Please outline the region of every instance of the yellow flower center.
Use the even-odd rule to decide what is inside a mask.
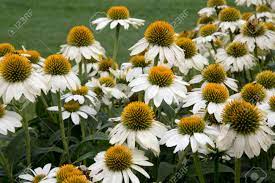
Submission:
[[[257,107],[247,102],[240,100],[234,100],[226,105],[223,111],[222,118],[224,123],[226,124],[230,124],[231,128],[232,128],[238,133],[244,134],[245,135],[255,133],[257,129],[258,129],[260,125],[260,121],[262,120],[262,116],[260,112]]]
[[[5,108],[1,103],[0,105],[0,118],[4,116],[5,112]]]
[[[109,71],[110,68],[116,69],[116,63],[110,58],[106,59],[104,59],[98,62],[99,70],[99,71],[103,71],[103,72],[105,71]]]
[[[154,113],[152,109],[146,104],[142,102],[133,102],[129,104],[123,109],[121,116],[121,118],[122,124],[127,127],[127,128],[135,131],[144,130],[145,130],[151,127],[152,123],[154,120]]]
[[[110,19],[115,20],[123,19],[127,19],[131,16],[130,15],[128,8],[124,6],[115,6],[111,7],[107,12],[107,15]]]
[[[191,39],[187,38],[179,38],[176,42],[176,44],[184,50],[185,58],[187,59],[191,58],[197,54],[197,49],[196,45]]]
[[[242,20],[248,21],[251,16],[253,16],[253,13],[251,12],[246,12],[242,14]]]
[[[174,37],[175,33],[173,28],[168,22],[162,21],[157,21],[155,22],[150,24],[147,28],[144,34],[145,37],[148,42],[152,44],[164,47],[167,47],[174,43]]]
[[[28,78],[31,74],[32,70],[32,66],[29,60],[26,58],[25,57],[14,54],[8,54],[10,55],[6,55],[2,61],[0,63],[0,73],[3,78],[7,81],[12,83],[21,82],[22,82]]]
[[[271,71],[265,70],[267,71],[260,72],[262,73],[257,74],[256,78],[256,82],[260,84],[266,88],[267,89],[271,89],[275,88],[275,73]]]
[[[212,24],[207,24],[203,26],[202,26],[199,31],[200,36],[204,37],[209,36],[216,32],[218,29],[218,28],[216,25]]]
[[[252,21],[250,21],[245,24],[242,28],[241,31],[243,35],[250,37],[258,37],[264,35],[266,31],[266,28],[263,23],[260,23],[256,20]]]
[[[47,176],[43,174],[39,174],[41,175],[37,175],[35,176],[33,181],[31,182],[34,183],[38,183],[45,177]]]
[[[67,179],[68,178],[74,176],[82,176],[83,174],[78,168],[71,164],[67,164],[62,166],[61,166],[57,172],[56,174],[57,182],[60,183]]]
[[[202,94],[204,99],[209,102],[218,103],[224,103],[229,97],[229,92],[227,88],[224,85],[215,83],[207,83],[203,89],[202,90]]]
[[[7,54],[8,53],[13,53],[15,50],[14,46],[8,43],[1,43],[0,46],[0,57],[1,57]]]
[[[35,50],[18,50],[18,53],[21,54],[26,54],[30,56],[25,56],[32,62],[30,63],[37,64],[39,62],[40,58],[40,56],[41,56],[39,52]]]
[[[89,183],[90,182],[86,177],[85,175],[80,176],[74,175],[64,180],[62,183]]]
[[[199,18],[197,22],[197,24],[209,24],[214,22],[216,20],[214,18],[210,16],[211,17],[205,16],[203,16]]]
[[[117,145],[112,147],[111,147],[106,151],[105,156],[105,163],[108,169],[115,172],[119,172],[128,169],[132,165],[133,161],[133,156],[131,151],[128,147],[121,145]]]
[[[80,106],[80,105],[77,101],[71,100],[70,101],[66,103],[65,102],[63,106],[65,110],[71,112],[75,112],[79,110]]]
[[[258,13],[269,12],[271,11],[271,8],[266,5],[260,5],[256,7],[256,10]]]
[[[73,90],[72,93],[74,95],[80,95],[84,96],[88,94],[89,88],[86,86],[82,86],[76,90]]]
[[[224,9],[220,11],[219,16],[219,20],[223,22],[233,22],[239,20],[241,17],[241,15],[240,11],[235,8],[229,7],[228,8],[224,8]]]
[[[68,74],[71,70],[71,65],[70,63],[63,55],[59,54],[56,54],[48,56],[44,63],[44,69],[45,73],[52,75],[64,75]]]
[[[229,44],[226,49],[227,54],[231,56],[236,58],[244,56],[247,54],[248,54],[248,49],[246,45],[246,44],[239,42],[233,42]]]
[[[223,83],[226,78],[226,73],[223,67],[219,64],[211,64],[205,68],[202,72],[202,75],[204,79],[208,82],[213,83]]]
[[[205,124],[204,120],[200,117],[195,115],[194,115],[187,117],[183,117],[177,125],[178,125],[179,134],[180,133],[184,135],[186,134],[193,135],[193,133],[203,133],[203,132],[205,128]]]
[[[114,79],[112,77],[108,76],[104,77],[100,77],[99,80],[99,81],[101,85],[105,85],[107,87],[111,87],[111,88],[115,87],[116,83]]]
[[[226,1],[224,0],[208,0],[207,5],[209,7],[214,7],[219,6],[226,5]]]
[[[273,96],[269,99],[269,104],[272,111],[275,111],[275,95]]]
[[[82,47],[91,45],[94,41],[94,36],[92,32],[88,27],[84,26],[74,26],[69,32],[67,36],[67,42],[68,44],[73,46]]]
[[[241,92],[241,96],[245,101],[250,103],[253,104],[257,104],[259,102],[263,101],[266,96],[266,91],[264,87],[260,84],[256,83],[248,83],[242,88]]]
[[[150,63],[151,62],[146,62],[145,59],[144,55],[136,55],[132,57],[131,57],[130,61],[134,67],[143,67],[141,68],[147,67]]]
[[[159,66],[155,66],[151,68],[149,72],[148,79],[151,84],[161,86],[159,87],[164,87],[168,86],[172,84],[175,76],[174,75],[171,69],[165,66],[161,65]]]
[[[267,30],[275,31],[275,25],[271,22],[265,22],[264,25]]]

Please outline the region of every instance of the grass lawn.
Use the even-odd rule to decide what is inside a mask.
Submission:
[[[155,20],[165,20],[171,23],[175,22],[178,18],[182,17],[186,14],[185,18],[181,18],[181,21],[175,25],[175,29],[179,32],[186,29],[190,29],[194,25],[197,18],[197,11],[206,4],[206,0],[127,0],[129,1],[121,0],[54,0],[1,0],[0,7],[1,13],[0,20],[1,24],[0,35],[0,42],[10,42],[15,45],[19,49],[21,45],[25,45],[29,49],[36,49],[40,51],[44,57],[59,51],[59,45],[65,43],[68,30],[73,26],[78,25],[84,25],[89,26],[90,18],[102,16],[109,7],[115,5],[124,5],[128,7],[132,16],[138,18],[145,19],[147,24]],[[119,62],[123,62],[127,61],[128,55],[127,49],[142,37],[146,25],[139,30],[131,29],[128,31],[121,31],[121,37],[119,55]],[[113,42],[113,32],[107,29],[100,32],[95,32],[96,39],[100,41],[106,49],[109,54],[112,50]],[[15,31],[11,37],[9,31]],[[21,19],[24,15],[29,18]],[[234,1],[230,0],[231,4]]]

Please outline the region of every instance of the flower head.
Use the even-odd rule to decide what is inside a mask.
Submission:
[[[82,26],[76,26],[72,28],[69,32],[67,36],[67,43],[70,45],[80,47],[84,46],[88,46],[92,44],[94,41],[94,36],[91,30],[85,26],[81,25]]]
[[[207,6],[210,7],[214,7],[219,6],[226,5],[226,1],[224,0],[208,0],[207,2]]]
[[[220,84],[214,83],[207,83],[203,89],[202,91],[202,95],[205,100],[209,102],[218,103],[224,103],[229,97],[229,92],[225,86]]]
[[[234,22],[240,19],[241,18],[241,14],[239,10],[235,8],[229,7],[227,7],[220,11],[219,16],[219,20],[223,22]]]
[[[14,46],[9,43],[1,43],[0,46],[0,57],[1,57],[7,54],[8,53],[13,53],[15,50]]]
[[[55,75],[64,75],[68,74],[71,70],[71,65],[69,61],[63,56],[59,54],[49,56],[45,61],[44,66],[44,71],[46,74]]]
[[[266,91],[264,87],[260,84],[256,83],[248,83],[242,88],[241,92],[241,96],[245,101],[250,103],[253,104],[258,104],[256,103],[261,102],[265,99],[266,95]]]
[[[256,82],[260,84],[266,88],[267,89],[271,89],[275,88],[275,73],[271,71],[265,70],[267,71],[263,71],[257,74],[256,78]]]
[[[205,80],[210,83],[223,83],[225,81],[226,77],[226,73],[224,69],[221,65],[217,64],[212,64],[208,66],[202,71],[202,75]]]
[[[110,8],[109,8],[107,12],[107,16],[111,19],[113,20],[128,19],[130,17],[130,13],[127,7],[123,6],[114,6]]]

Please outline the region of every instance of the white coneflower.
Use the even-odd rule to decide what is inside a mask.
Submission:
[[[214,24],[205,24],[207,25],[203,25],[200,29],[199,32],[199,36],[193,40],[198,44],[205,43],[210,43],[214,41],[218,38],[226,34],[222,33],[223,32],[218,32],[218,26]]]
[[[268,126],[272,127],[275,126],[275,93],[274,91],[274,95],[270,97],[268,101],[260,105],[259,104],[259,108],[263,111],[266,116]]]
[[[82,177],[86,177],[80,169],[80,168],[75,166],[71,164],[67,164],[60,166],[58,170],[56,172],[56,177],[57,183],[72,183],[70,182],[79,183],[91,183],[86,179],[83,180],[85,181],[80,181],[84,179]],[[72,181],[72,179],[76,179],[76,182]],[[78,177],[80,178],[75,178]]]
[[[130,149],[126,146],[122,145],[116,145],[111,147],[105,151],[98,153],[94,159],[95,163],[91,165],[88,169],[91,170],[90,176],[93,182],[97,182],[99,181],[111,183],[122,183],[124,182],[129,183],[129,180],[134,183],[138,183],[140,182],[137,176],[133,173],[132,169],[140,173],[146,177],[146,178],[150,178],[149,174],[140,166],[153,166],[153,164],[149,162],[147,157],[144,154],[144,152],[136,149]]]
[[[262,22],[260,22],[257,20],[251,20],[253,21],[249,21],[245,24],[243,26],[241,29],[241,34],[240,34],[235,37],[235,41],[240,41],[238,42],[246,43],[249,49],[249,51],[254,51],[254,50],[256,46],[261,49],[263,50],[267,50],[271,49],[274,50],[275,48],[275,32],[267,29]]]
[[[35,170],[29,169],[30,173],[19,175],[19,178],[23,180],[21,181],[24,181],[24,183],[55,183],[57,182],[56,177],[56,173],[58,170],[58,168],[55,168],[51,169],[51,164],[49,163],[50,164],[46,164],[43,168],[39,167],[34,169]]]
[[[183,108],[188,107],[193,105],[192,113],[196,114],[202,109],[206,109],[209,114],[214,114],[215,117],[218,122],[221,122],[221,114],[224,107],[228,102],[229,100],[229,92],[225,86],[221,84],[213,83],[207,83],[203,88],[188,93],[187,97],[184,101],[184,105],[182,106]]]
[[[216,61],[217,63],[221,63],[227,69],[225,70],[229,70],[232,72],[240,72],[244,70],[247,70],[252,69],[255,64],[256,61],[254,57],[249,51],[247,46],[246,43],[238,42],[239,41],[235,41],[231,43],[225,48],[226,49],[222,48],[218,49],[217,52],[216,57]]]
[[[236,0],[234,1],[238,4],[236,5],[244,5],[249,6],[254,5],[258,6],[259,5],[271,4],[272,0]]]
[[[80,87],[80,81],[76,74],[72,71],[70,62],[62,55],[60,54],[55,54],[48,57],[47,57],[44,63],[43,70],[44,76],[46,79],[47,84],[49,88],[52,92],[63,91],[67,89],[67,88],[71,90],[75,90]]]
[[[103,76],[109,76],[110,74],[110,69],[112,69],[116,70],[118,67],[118,65],[113,59],[109,58],[104,58],[99,61],[100,62],[93,63],[93,67],[92,65],[93,71],[88,75],[92,77],[96,75]]]
[[[269,71],[270,70],[267,70],[263,71],[257,74],[255,81],[260,84],[266,89],[268,97],[269,96],[270,96],[274,94],[275,92],[275,72]]]
[[[100,30],[105,28],[108,24],[110,24],[110,28],[113,29],[118,26],[122,26],[123,28],[127,30],[128,29],[130,25],[137,29],[138,28],[144,25],[145,20],[135,18],[131,18],[130,15],[130,13],[127,7],[123,6],[114,6],[110,8],[109,8],[107,12],[107,17],[105,17],[99,18],[93,21],[92,20],[92,24],[98,25],[96,26],[96,30]]]
[[[273,131],[268,127],[267,127],[260,111],[257,107],[247,102],[240,100],[234,100],[226,105],[222,115],[223,126],[221,128],[221,133],[217,140],[217,147],[221,150],[228,150],[229,152],[233,152],[233,156],[237,158],[241,158],[244,153],[250,158],[261,155],[260,154],[262,148],[266,152],[272,144],[272,135],[275,135]]]
[[[209,136],[215,136],[219,135],[215,128],[208,126],[202,118],[198,116],[195,115],[187,117],[184,117],[180,120],[176,120],[177,126],[177,128],[169,131],[164,134],[160,141],[160,144],[166,144],[167,147],[171,147],[176,146],[174,150],[174,154],[175,153],[179,151],[184,151],[190,143],[190,145],[193,153],[200,151],[201,152],[206,152],[207,145],[214,147],[214,143]]]
[[[110,144],[122,144],[126,141],[128,146],[131,148],[135,148],[135,143],[139,144],[143,148],[152,150],[155,155],[159,155],[160,151],[158,139],[162,137],[167,130],[165,126],[161,123],[155,120],[155,116],[153,110],[146,104],[142,102],[132,102],[125,107],[122,112],[121,117],[109,119],[115,121],[122,121],[112,129],[110,133]]]
[[[190,84],[194,84],[199,83],[203,81],[202,87],[205,86],[206,83],[217,83],[222,84],[235,91],[239,91],[238,90],[237,80],[227,77],[226,71],[225,70],[223,66],[219,64],[210,64],[210,65],[203,69],[199,75],[195,75],[189,82]]]
[[[169,106],[173,103],[177,103],[182,99],[186,97],[187,90],[186,86],[190,84],[184,81],[179,77],[174,75],[173,71],[171,69],[164,65],[158,65],[160,66],[155,66],[150,69],[148,74],[143,74],[141,75],[137,78],[130,82],[129,86],[132,87],[132,92],[136,92],[145,91],[144,99],[145,103],[149,103],[150,100],[153,100],[156,107],[158,107],[161,105],[162,101],[165,101]]]
[[[67,44],[61,45],[61,52],[67,59],[74,60],[78,63],[83,59],[81,58],[89,59],[94,58],[94,59],[99,61],[102,56],[105,57],[105,51],[98,41],[96,41],[92,32],[88,27],[84,26],[76,26],[72,28],[68,34],[67,39]]]
[[[164,63],[165,59],[169,64],[171,66],[177,66],[180,61],[184,60],[184,53],[182,49],[178,46],[176,45],[175,40],[175,35],[174,28],[168,23],[164,21],[157,21],[152,23],[147,27],[147,28],[144,34],[144,38],[138,41],[135,45],[130,48],[131,52],[130,55],[135,55],[147,50],[147,53],[145,54],[146,60],[153,61],[157,58],[158,58],[161,63]]]
[[[8,43],[0,43],[0,61],[3,57],[3,56],[7,55],[5,54],[14,53],[16,51],[14,46],[12,44]]]
[[[9,131],[14,133],[15,132],[15,128],[21,127],[22,126],[21,122],[22,118],[20,115],[15,112],[11,111],[7,111],[5,108],[6,106],[2,104],[0,104],[0,134],[7,135]]]
[[[264,22],[267,22],[274,23],[275,14],[271,12],[271,8],[266,5],[261,5],[256,7],[256,14],[254,14],[251,16],[249,20],[252,20],[256,18]]]
[[[0,84],[1,86],[0,91],[0,95],[3,99],[4,103],[9,103],[12,99],[19,100],[23,95],[28,101],[34,102],[36,97],[40,95],[42,90],[47,93],[47,87],[46,82],[44,78],[40,73],[35,71],[32,67],[31,63],[26,57],[14,54],[8,54],[1,60],[0,65]]]
[[[245,22],[245,21],[241,19],[241,14],[239,10],[235,8],[229,7],[224,9],[219,12],[219,22],[220,20],[219,27],[221,28],[222,32],[228,32],[228,30],[231,34],[233,33],[241,27]]]
[[[201,16],[209,16],[207,17],[215,15],[216,13],[222,9],[227,7],[226,2],[225,0],[208,0],[207,3],[207,7],[203,8],[200,10],[199,10],[198,14]]]
[[[185,54],[185,59],[180,62],[179,63],[179,69],[183,74],[187,74],[189,71],[189,70],[193,68],[197,70],[201,70],[205,67],[204,66],[209,64],[207,58],[203,56],[199,53],[195,42],[188,38],[179,38],[176,42],[177,45],[181,48],[182,48]]]
[[[90,117],[94,117],[96,115],[97,111],[93,108],[91,106],[85,105],[80,105],[79,101],[71,100],[69,102],[65,102],[62,108],[61,107],[62,114],[62,118],[63,120],[67,119],[71,117],[72,122],[76,125],[79,125],[80,121],[80,117],[86,119],[90,116]],[[54,111],[58,112],[58,106],[51,106],[53,107],[49,107],[46,109],[50,111]]]
[[[30,61],[33,65],[35,69],[41,69],[42,65],[43,67],[43,62],[46,60],[40,56],[42,55],[37,51],[35,50],[26,50],[24,46],[22,46],[22,50],[16,50],[16,54],[17,53],[20,55],[24,56],[30,60]]]

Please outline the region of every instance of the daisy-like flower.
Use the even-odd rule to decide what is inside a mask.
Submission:
[[[262,103],[264,104],[259,105],[259,108],[265,113],[267,120],[267,122],[268,126],[272,127],[275,126],[275,92],[274,95],[269,98],[268,102]]]
[[[268,127],[266,125],[263,117],[259,109],[255,106],[249,103],[242,100],[233,100],[225,106],[223,111],[222,118],[223,124],[221,128],[221,132],[217,140],[217,147],[221,150],[228,150],[229,152],[233,152],[233,156],[237,158],[241,158],[244,152],[249,158],[253,158],[255,156],[259,156],[262,148],[266,152],[272,144],[272,135],[275,135],[273,131]]]
[[[243,43],[246,43],[249,49],[249,51],[253,51],[254,50],[256,46],[263,50],[275,49],[275,32],[267,29],[262,22],[258,22],[260,21],[254,19],[254,20],[246,22],[241,29],[241,34],[237,35],[235,38],[235,40]]]
[[[219,38],[219,37],[224,35],[225,34],[221,32],[217,32],[218,30],[218,26],[214,24],[207,24],[203,26],[202,26],[199,31],[199,37],[195,38],[194,40],[197,44],[206,43],[212,42],[216,40],[215,39]]]
[[[113,59],[109,58],[104,58],[106,59],[102,59],[98,62],[93,64],[93,71],[88,75],[92,76],[96,76],[94,75],[99,74],[101,76],[109,76],[110,74],[110,69],[116,70],[118,67],[118,65]]]
[[[82,177],[84,175],[82,171],[77,167],[71,164],[66,164],[59,167],[59,168],[56,172],[56,179],[58,183],[61,182],[59,183],[66,181],[72,177],[78,177],[76,176]],[[81,181],[80,183],[82,183]]]
[[[9,53],[14,53],[15,52],[15,48],[12,44],[8,43],[1,43],[0,46],[0,59],[2,59],[2,57]]]
[[[148,74],[143,74],[141,75],[137,78],[130,82],[129,86],[132,87],[132,92],[136,92],[145,91],[144,99],[145,103],[149,103],[150,100],[153,100],[156,107],[158,107],[161,105],[162,101],[165,101],[169,106],[173,103],[178,103],[180,98],[181,99],[182,99],[186,97],[187,90],[186,86],[190,85],[179,77],[174,75],[173,71],[171,69],[164,65],[158,65],[160,66],[155,66],[150,69]]]
[[[160,151],[159,145],[158,138],[161,138],[163,134],[167,131],[166,126],[161,123],[155,120],[154,112],[148,105],[142,102],[132,102],[126,106],[123,110],[121,117],[111,119],[109,120],[116,121],[122,121],[118,124],[110,131],[110,144],[123,144],[127,139],[127,144],[131,149],[135,148],[135,144],[137,143],[143,148],[147,150],[148,149],[152,150],[155,155],[159,155]]]
[[[64,180],[62,183],[91,183],[91,181],[89,181],[85,175],[81,175],[83,176],[72,176]]]
[[[261,6],[257,6],[256,9],[256,17],[255,15],[251,16],[251,19],[255,19],[256,18],[262,21],[267,22],[272,22],[274,23],[275,14],[271,12],[271,8],[266,5],[259,5]]]
[[[231,31],[229,32],[233,33],[241,27],[245,22],[245,21],[241,19],[241,14],[239,10],[235,8],[231,7],[227,7],[220,11],[219,16],[219,20],[220,22],[219,27],[221,28],[222,32],[226,32]]]
[[[272,0],[236,0],[234,1],[238,4],[236,5],[247,5],[245,6],[257,5],[255,6],[262,5],[271,4]]]
[[[171,147],[176,146],[173,153],[177,153],[179,151],[184,151],[189,144],[190,144],[193,153],[200,151],[200,149],[206,149],[206,146],[209,145],[213,147],[214,143],[209,136],[213,135],[217,137],[218,133],[215,128],[208,126],[203,119],[199,116],[193,115],[194,116],[184,117],[180,120],[176,120],[177,126],[178,127],[167,132],[166,132],[160,141],[160,144],[166,144],[167,147]]]
[[[138,41],[135,45],[130,48],[131,51],[130,56],[135,55],[140,53],[147,49],[148,50],[145,55],[146,59],[146,60],[153,61],[158,57],[159,61],[164,64],[165,59],[169,64],[171,66],[177,66],[180,61],[184,60],[184,53],[182,49],[178,46],[176,44],[174,28],[168,23],[164,21],[158,21],[151,23],[147,28],[144,34],[144,38]]]
[[[118,99],[127,98],[125,94],[117,88],[116,82],[114,78],[110,76],[103,76],[98,79],[92,78],[92,80],[86,84],[93,92],[97,94],[97,97],[101,99],[104,104],[109,105],[111,104],[110,100],[113,98]]]
[[[16,52],[23,56],[24,56],[29,59],[31,63],[36,67],[33,68],[39,68],[37,69],[41,68],[45,59],[41,57],[41,55],[38,51],[34,50],[26,50],[23,46],[23,49],[21,50],[17,50]]]
[[[94,105],[92,106],[96,106],[98,102],[98,100],[95,93],[92,91],[86,86],[81,86],[75,90],[73,90],[66,94],[62,96],[62,99],[65,99],[65,102],[68,102],[72,100],[76,101],[81,105],[85,103],[85,102]]]
[[[30,173],[26,173],[26,174],[19,175],[19,178],[23,180],[24,182],[25,183],[55,183],[57,182],[56,177],[56,173],[58,170],[58,168],[55,168],[51,169],[51,164],[49,163],[50,164],[46,164],[43,168],[39,167],[35,169],[34,170],[30,169]]]
[[[1,104],[0,105],[0,134],[7,135],[9,131],[14,133],[15,132],[15,128],[21,127],[22,125],[21,123],[22,117],[18,114],[16,112],[10,111],[5,110],[5,105]]]
[[[101,46],[99,42],[95,40],[94,36],[91,30],[87,27],[82,25],[83,26],[76,26],[71,29],[68,34],[67,39],[67,44],[61,45],[61,52],[67,59],[74,60],[78,63],[83,59],[81,58],[89,59],[94,58],[94,59],[99,61],[102,56],[105,57],[105,49]]]
[[[218,49],[217,51],[216,58],[216,62],[219,63],[220,63],[224,66],[226,70],[230,70],[232,72],[240,72],[244,70],[247,70],[252,69],[255,64],[255,60],[254,56],[250,53],[246,44],[246,43],[239,42],[237,41],[233,41],[235,42],[231,42],[225,49],[223,48]]]
[[[199,51],[198,50],[195,42],[192,41],[192,39],[186,38],[179,38],[176,42],[177,45],[181,48],[182,48],[185,54],[185,59],[180,62],[179,70],[184,74],[186,74],[190,71],[189,70],[193,68],[197,70],[201,70],[205,67],[204,66],[209,64],[208,61],[209,60],[197,52]]]
[[[203,25],[210,24],[216,24],[218,23],[214,17],[215,16],[208,16],[210,17],[206,16],[202,16],[200,17],[199,17],[197,21],[197,25],[195,29],[196,31],[200,31],[199,30]]]
[[[249,21],[252,16],[254,15],[253,12],[246,12],[242,13],[242,20],[247,21]]]
[[[192,80],[188,83],[193,84],[199,83],[203,81],[202,87],[205,86],[206,83],[217,83],[222,84],[235,91],[239,91],[238,90],[237,80],[227,77],[226,71],[225,70],[223,66],[219,64],[211,64],[205,68],[201,71],[201,74],[197,75],[192,78]]]
[[[123,6],[114,6],[110,8],[109,8],[107,12],[107,17],[105,17],[99,18],[93,21],[92,20],[92,24],[98,25],[96,26],[96,30],[100,30],[105,28],[108,24],[110,24],[110,28],[113,29],[118,26],[123,26],[126,30],[128,29],[130,25],[137,29],[138,28],[141,26],[143,26],[145,21],[141,19],[133,18],[130,17],[130,13],[127,7]]]
[[[102,182],[115,183],[122,183],[124,182],[129,183],[129,180],[134,183],[138,183],[140,182],[137,176],[133,173],[132,169],[140,173],[146,177],[146,178],[150,178],[149,174],[140,166],[153,166],[153,164],[149,162],[147,158],[142,151],[135,149],[130,149],[123,145],[117,145],[112,147],[111,147],[105,151],[98,153],[94,159],[95,163],[90,166],[88,170],[91,170],[90,176],[93,178],[92,181],[97,182],[102,180]]]
[[[188,107],[193,105],[192,113],[196,114],[202,109],[206,109],[206,110],[210,115],[213,114],[218,122],[221,122],[221,114],[224,107],[229,100],[229,92],[227,88],[224,85],[215,83],[206,83],[204,87],[198,90],[194,91],[188,93],[187,97],[184,101],[184,105],[182,106],[183,108]]]
[[[97,111],[93,108],[91,106],[85,105],[80,105],[79,101],[71,100],[69,102],[65,102],[62,108],[61,107],[62,114],[62,118],[63,120],[67,119],[71,117],[72,122],[76,125],[79,125],[80,121],[80,118],[88,119],[89,115],[90,117],[94,117],[96,115]],[[47,111],[48,110],[50,111],[54,111],[58,112],[58,106],[51,106],[53,107],[48,107]]]
[[[14,54],[10,54],[3,57],[0,63],[0,84],[1,86],[0,91],[0,95],[3,99],[4,103],[9,103],[12,99],[19,100],[23,95],[28,101],[34,102],[36,97],[40,95],[42,90],[47,93],[47,86],[44,77],[39,73],[32,69],[32,65],[30,61],[26,58],[22,56]]]
[[[126,81],[131,81],[136,78],[143,74],[149,73],[148,72],[149,70],[152,65],[152,62],[146,60],[144,55],[135,55],[130,58],[130,63],[126,63],[128,64],[127,68]]]
[[[263,86],[266,90],[269,96],[275,93],[275,72],[274,72],[267,70],[265,71],[263,71],[257,74],[256,79],[255,81]]]
[[[209,16],[207,17],[215,15],[216,13],[222,9],[227,7],[226,2],[225,0],[208,0],[207,3],[207,7],[203,8],[204,9],[199,10],[198,14],[200,15],[198,16]]]
[[[75,90],[80,87],[80,81],[79,79],[72,70],[70,62],[62,55],[60,54],[55,54],[48,57],[47,57],[44,63],[43,69],[44,77],[46,78],[47,84],[52,92],[63,91],[67,89],[67,88],[71,90]]]

